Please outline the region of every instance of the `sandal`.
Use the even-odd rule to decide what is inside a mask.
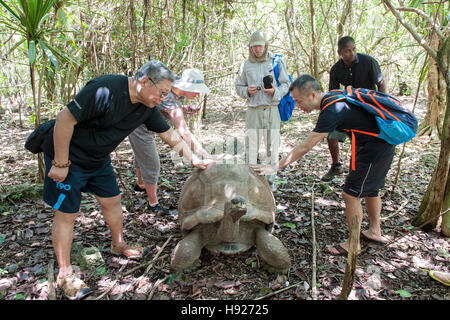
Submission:
[[[72,273],[64,278],[57,278],[56,282],[63,292],[66,297],[71,300],[80,300],[85,298],[93,292],[86,284],[85,282],[76,276]]]
[[[360,233],[360,238],[369,242],[371,242],[378,245],[385,245],[389,243],[390,241],[390,239],[385,236],[381,236],[387,240],[379,240],[371,238],[370,238],[363,232]]]
[[[348,251],[340,244],[335,244],[337,245],[328,245],[324,248],[331,254],[337,256],[346,256],[348,255]],[[361,252],[360,250],[355,254],[359,255]]]
[[[121,256],[125,256],[127,259],[136,260],[142,259],[149,251],[150,250],[146,247],[134,246],[130,246],[126,244],[125,245],[121,247],[117,247],[112,244],[111,245],[111,253]]]
[[[326,249],[330,254],[338,256],[344,256],[348,255],[348,251],[345,249],[339,244],[335,245],[330,245],[326,246]]]

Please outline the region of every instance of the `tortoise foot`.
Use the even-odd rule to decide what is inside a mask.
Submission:
[[[270,272],[275,273],[279,273],[284,274],[288,272],[290,268],[291,263],[288,251],[279,239],[270,233],[266,230],[261,228],[257,233],[256,242],[256,247],[259,255],[263,263],[264,268]]]
[[[203,245],[200,234],[197,229],[189,234],[177,244],[172,254],[171,263],[171,268],[177,272],[189,272],[199,267],[200,265],[200,261],[199,259]]]

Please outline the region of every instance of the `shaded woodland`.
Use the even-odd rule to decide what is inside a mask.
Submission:
[[[0,299],[10,300],[35,299],[59,299],[63,296],[52,287],[53,268],[57,268],[51,242],[52,209],[42,202],[43,155],[35,156],[22,147],[33,127],[55,116],[88,80],[98,75],[114,73],[132,76],[137,69],[150,59],[159,59],[177,74],[190,67],[201,68],[212,93],[196,101],[203,107],[197,114],[184,116],[194,133],[205,146],[219,146],[216,151],[244,132],[245,102],[236,95],[234,87],[237,71],[248,54],[247,39],[258,28],[270,34],[270,51],[283,55],[293,79],[303,73],[311,73],[327,90],[330,67],[338,60],[337,41],[344,34],[354,37],[358,51],[375,57],[380,64],[390,94],[400,99],[420,120],[418,136],[406,144],[398,146],[383,194],[382,228],[393,241],[382,247],[365,242],[356,263],[356,273],[349,299],[423,299],[446,300],[450,298],[448,288],[428,277],[427,270],[450,271],[450,194],[449,171],[450,145],[449,101],[450,87],[449,1],[392,0],[262,1],[165,0],[45,1],[2,1],[0,5],[0,144]],[[161,158],[160,198],[171,211],[166,217],[146,213],[146,197],[133,191],[135,176],[132,151],[126,139],[111,156],[121,189],[126,235],[130,242],[149,244],[151,251],[145,262],[134,262],[112,256],[109,251],[110,235],[94,198],[87,195],[82,199],[81,214],[75,227],[74,245],[98,247],[104,259],[104,264],[83,270],[85,278],[94,291],[93,299],[117,300],[222,299],[279,299],[283,300],[338,299],[341,293],[347,257],[333,257],[324,252],[325,245],[344,239],[348,233],[340,195],[343,177],[324,184],[319,179],[327,170],[329,159],[326,143],[319,144],[310,154],[281,173],[274,194],[277,205],[276,234],[288,248],[292,261],[291,271],[285,276],[272,275],[261,269],[256,251],[252,250],[236,256],[214,256],[204,250],[201,268],[187,275],[175,274],[170,270],[170,253],[182,236],[177,219],[177,200],[183,183],[192,171],[192,166],[173,162],[173,154],[162,142],[158,142]],[[292,119],[282,125],[282,156],[303,139],[314,126],[317,115],[306,115],[295,109]],[[342,152],[348,162],[350,146],[347,140]]]

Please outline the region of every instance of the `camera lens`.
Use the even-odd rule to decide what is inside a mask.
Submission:
[[[256,88],[259,92],[261,90],[261,86],[257,86],[258,87]]]

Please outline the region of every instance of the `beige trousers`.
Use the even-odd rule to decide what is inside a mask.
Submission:
[[[278,106],[261,106],[257,107],[248,107],[246,114],[246,136],[245,138],[246,162],[250,164],[257,164],[259,148],[261,139],[264,139],[266,151],[265,155],[260,159],[260,163],[273,165],[278,163],[280,139],[280,124],[281,120],[279,115]]]

